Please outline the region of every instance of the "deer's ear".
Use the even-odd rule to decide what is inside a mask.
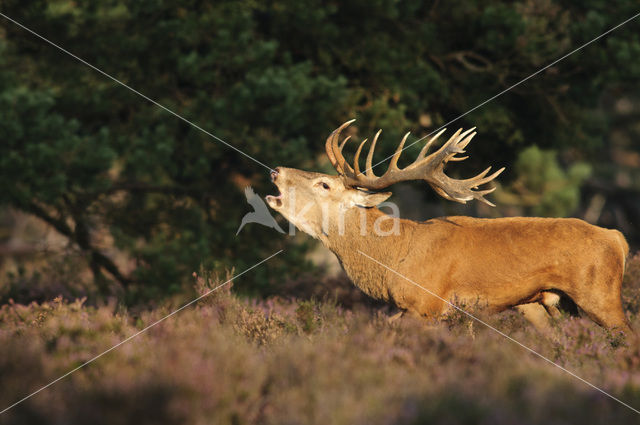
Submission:
[[[363,207],[373,207],[378,205],[388,199],[392,194],[391,192],[369,193],[362,191],[357,191],[353,196],[352,200],[354,204]]]

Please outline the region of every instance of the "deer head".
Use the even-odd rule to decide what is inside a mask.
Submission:
[[[366,160],[366,169],[361,172],[359,164],[359,157],[363,147],[367,143],[367,139],[361,142],[355,154],[353,166],[349,165],[342,154],[343,149],[350,137],[346,137],[340,144],[340,137],[343,130],[355,120],[351,120],[344,123],[333,132],[326,141],[325,147],[328,158],[338,173],[336,176],[281,167],[276,168],[271,174],[271,178],[280,191],[279,195],[265,197],[269,206],[283,215],[300,229],[315,237],[325,234],[337,225],[337,220],[350,210],[358,208],[371,208],[385,201],[392,193],[379,191],[396,183],[411,180],[424,180],[440,195],[447,199],[462,203],[475,199],[493,206],[484,196],[496,189],[478,190],[478,187],[487,183],[496,178],[505,168],[499,170],[488,176],[491,166],[471,179],[460,180],[449,178],[443,171],[445,164],[450,161],[461,161],[468,157],[458,157],[476,134],[472,129],[463,132],[459,130],[437,151],[427,156],[428,150],[445,130],[440,131],[423,148],[414,162],[403,169],[398,168],[398,161],[409,133],[404,136],[391,159],[390,165],[385,173],[379,177],[374,174],[372,164],[375,147],[381,131],[377,132],[372,141]]]

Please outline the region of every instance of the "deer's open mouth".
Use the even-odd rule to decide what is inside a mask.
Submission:
[[[280,208],[282,205],[282,199],[283,195],[280,191],[276,184],[276,186],[278,191],[277,195],[267,195],[265,199],[270,207],[275,208]]]

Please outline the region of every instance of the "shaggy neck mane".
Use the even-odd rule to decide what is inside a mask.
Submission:
[[[389,299],[388,286],[391,282],[388,278],[389,271],[383,267],[374,263],[359,252],[360,251],[383,262],[395,263],[408,252],[409,242],[405,236],[416,223],[410,221],[391,217],[375,207],[373,208],[351,208],[344,214],[344,224],[341,230],[338,220],[330,221],[327,234],[323,234],[320,239],[338,258],[350,279],[363,291],[374,298],[385,300]],[[394,232],[394,220],[399,231]]]

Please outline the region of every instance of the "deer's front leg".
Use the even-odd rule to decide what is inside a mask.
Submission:
[[[550,320],[551,318],[549,314],[543,305],[539,303],[535,302],[514,306],[522,315],[539,330],[544,331],[548,331],[552,329]]]

